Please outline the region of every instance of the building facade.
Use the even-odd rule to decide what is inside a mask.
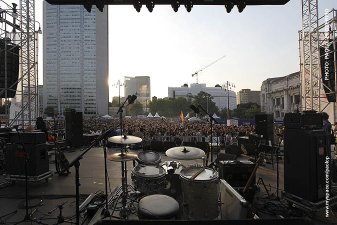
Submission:
[[[274,78],[270,78],[264,81],[261,86],[261,111],[269,114],[273,114],[275,120],[282,120],[285,114],[289,112],[295,112],[301,109],[300,104],[300,72],[296,72],[283,77]]]
[[[44,1],[43,10],[44,33],[43,38],[43,53],[44,57],[43,66],[44,92],[44,98],[43,107],[53,107],[60,115],[68,108],[90,115],[94,114],[103,115],[108,114],[108,99],[109,95],[108,78],[108,11],[106,6],[103,13],[93,7],[90,14],[82,5],[50,5]]]
[[[133,95],[137,95],[137,100],[135,100],[139,102],[145,107],[143,108],[147,108],[148,104],[151,99],[151,88],[150,77],[148,76],[137,76],[133,77],[125,76],[124,79],[124,86],[125,84],[124,92],[124,96]]]
[[[232,110],[237,108],[236,100],[236,96],[235,92],[230,90],[228,91],[224,89],[220,86],[216,87],[206,87],[206,84],[196,83],[194,83],[189,86],[188,85],[184,85],[181,87],[168,87],[168,97],[171,98],[176,98],[180,97],[187,98],[195,96],[201,91],[205,92],[209,94],[213,97],[213,101],[219,109],[220,110],[227,108],[231,109]]]
[[[260,91],[253,91],[250,89],[241,89],[237,94],[237,104],[255,103],[259,105],[261,104],[260,97]]]

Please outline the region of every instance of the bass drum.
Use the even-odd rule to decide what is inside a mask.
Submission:
[[[166,186],[167,185],[165,177],[165,170],[161,167],[160,166],[148,165],[138,164],[133,170],[131,176],[133,184],[136,190],[140,191],[143,194],[148,195],[162,193]]]
[[[208,168],[204,168],[196,166],[190,166],[182,170],[180,176],[181,181],[182,189],[183,202],[186,207],[184,209],[184,216],[188,218],[185,219],[198,220],[202,220],[215,219],[219,214],[219,178],[218,174],[215,170]],[[192,179],[194,175],[200,172],[200,170],[204,170],[202,172],[193,179]]]

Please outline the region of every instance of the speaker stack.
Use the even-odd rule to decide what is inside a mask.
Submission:
[[[76,110],[70,110],[65,112],[65,123],[66,121],[65,127],[66,135],[65,133],[67,143],[71,146],[74,147],[79,147],[83,145],[83,117],[82,112],[76,112]]]
[[[41,132],[22,132],[16,133],[10,132],[10,142],[5,145],[5,170],[8,175],[23,176],[25,175],[25,161],[27,157],[27,176],[37,177],[41,175],[45,174],[49,172],[49,165],[48,148],[45,142],[45,133]]]
[[[255,132],[259,135],[261,135],[263,139],[273,141],[274,137],[273,114],[259,114],[257,115],[255,115]]]
[[[289,113],[285,115],[284,122],[285,127],[284,138],[284,190],[285,192],[311,202],[318,202],[324,200],[325,196],[325,161],[330,149],[330,134],[322,130],[322,121],[321,114],[315,113],[306,113],[302,114],[294,113]]]

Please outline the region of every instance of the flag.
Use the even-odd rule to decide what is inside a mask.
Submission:
[[[180,122],[183,123],[184,123],[184,115],[182,111],[180,113]]]

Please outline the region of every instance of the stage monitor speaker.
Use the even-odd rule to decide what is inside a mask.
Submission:
[[[311,202],[317,202],[323,200],[325,197],[325,164],[326,156],[330,149],[330,135],[321,130],[290,129],[285,129],[284,138],[284,188],[285,192],[294,195]]]
[[[256,115],[255,116],[255,131],[258,135],[262,135],[264,140],[271,140],[271,142],[274,138],[273,114],[258,114]]]
[[[2,92],[5,88],[6,80],[7,78],[7,97],[10,98],[14,98],[16,93],[17,86],[19,73],[19,46],[11,43],[10,39],[6,39],[2,38],[1,40],[0,38],[0,89],[1,95],[0,93],[0,98],[5,98],[6,96],[6,91]]]
[[[83,117],[82,112],[77,112],[74,110],[70,110],[68,111],[67,111],[65,116],[66,118],[66,140],[69,145],[73,147],[79,147],[83,145]]]
[[[40,144],[20,144],[8,143],[5,147],[5,170],[8,175],[25,175],[25,157],[27,154],[27,176],[38,176],[48,172],[49,170],[49,164],[48,149],[46,143]]]

